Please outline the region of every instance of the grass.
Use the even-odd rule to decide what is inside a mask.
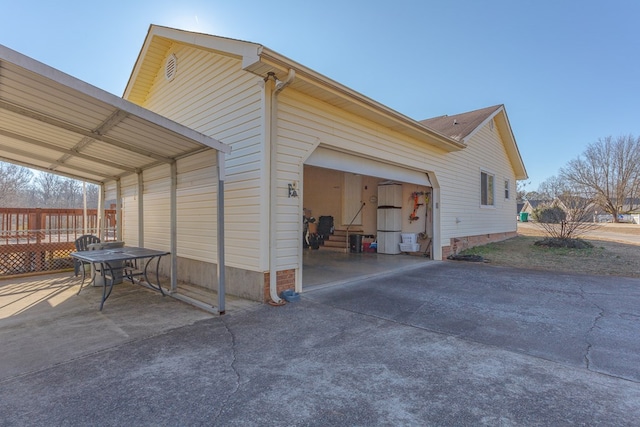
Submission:
[[[521,235],[508,240],[467,249],[461,254],[470,255],[481,255],[489,264],[520,268],[545,270],[596,275],[608,275],[640,278],[640,246],[597,240],[589,240],[595,247],[583,249],[552,248],[533,245],[536,241],[541,240],[542,236],[532,236]]]

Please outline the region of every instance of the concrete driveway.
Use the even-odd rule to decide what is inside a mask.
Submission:
[[[435,262],[411,270],[305,293],[301,301],[281,307],[261,306],[252,310],[210,318],[150,336],[129,341],[32,372],[18,373],[0,380],[0,425],[303,425],[307,426],[348,425],[564,425],[633,426],[640,417],[640,280],[555,274],[467,263]],[[32,333],[26,324],[23,333]]]

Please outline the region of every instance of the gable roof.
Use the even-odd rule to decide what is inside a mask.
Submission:
[[[163,66],[166,56],[174,43],[180,43],[241,60],[243,69],[264,79],[273,73],[278,81],[285,82],[293,73],[295,77],[288,86],[328,104],[373,121],[391,129],[448,152],[456,151],[466,148],[464,144],[430,128],[421,123],[359,93],[260,44],[205,34],[186,31],[155,25],[151,25],[124,93],[123,97],[135,103],[142,104],[150,91],[158,71]]]
[[[509,122],[504,105],[497,105],[450,116],[446,115],[420,121],[423,124],[455,140],[467,145],[473,136],[489,122],[495,119],[495,123],[502,137],[505,149],[514,169],[515,175],[518,180],[526,179],[528,176]]]

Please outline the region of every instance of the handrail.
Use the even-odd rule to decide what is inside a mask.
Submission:
[[[361,201],[361,205],[359,209],[350,222],[346,229],[346,248],[347,252],[349,252],[350,244],[349,229],[353,223],[364,207],[366,203]]]

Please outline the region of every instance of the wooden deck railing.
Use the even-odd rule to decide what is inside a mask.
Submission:
[[[4,276],[34,272],[55,271],[72,268],[72,261],[69,254],[75,250],[74,241],[85,232],[84,211],[80,209],[1,208],[0,209],[0,277]],[[116,215],[115,210],[105,210],[105,227],[103,234],[103,241],[110,241],[115,240]],[[97,213],[96,209],[87,210],[87,234],[98,234]]]

